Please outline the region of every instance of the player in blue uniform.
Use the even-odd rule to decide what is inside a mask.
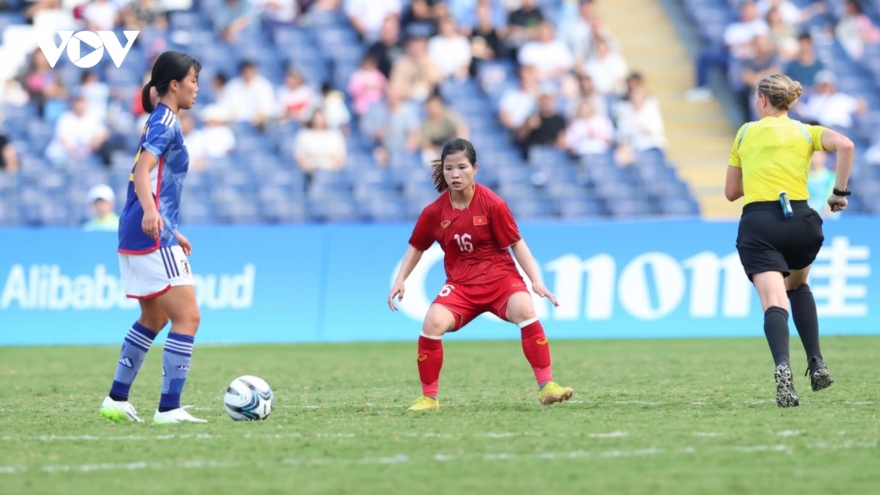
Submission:
[[[154,423],[206,422],[190,415],[180,404],[180,397],[189,371],[194,339],[200,320],[192,273],[187,257],[192,251],[189,241],[177,230],[183,181],[188,171],[189,159],[177,115],[179,110],[193,108],[198,90],[198,75],[202,65],[187,54],[171,51],[160,54],[153,67],[150,80],[141,92],[144,110],[151,112],[143,131],[129,183],[126,203],[120,219],[118,250],[122,283],[127,295],[140,301],[141,315],[125,337],[110,393],[101,406],[100,415],[115,422],[142,422],[128,398],[130,388],[157,334],[171,321],[163,358],[163,384],[159,406],[154,415]],[[152,95],[154,90],[159,103],[154,105]]]

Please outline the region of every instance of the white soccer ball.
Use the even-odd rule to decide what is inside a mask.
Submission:
[[[239,421],[262,420],[266,419],[272,411],[274,398],[273,393],[267,382],[256,376],[245,375],[237,378],[230,383],[226,391],[224,398],[225,409],[232,419]]]

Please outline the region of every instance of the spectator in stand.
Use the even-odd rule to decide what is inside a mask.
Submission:
[[[837,78],[831,71],[823,70],[816,75],[814,82],[814,93],[803,105],[798,108],[798,113],[809,123],[813,123],[845,133],[852,128],[855,115],[867,112],[867,105],[865,101],[837,91]]]
[[[375,141],[374,157],[381,166],[387,166],[390,162],[392,156],[403,153],[415,154],[419,149],[421,121],[418,110],[413,103],[406,100],[404,88],[389,84],[386,88],[386,96],[384,101],[377,102],[371,105],[365,114],[361,122],[361,129]]]
[[[251,0],[254,5],[261,16],[264,25],[270,28],[288,26],[294,25],[299,14],[299,7],[296,0]]]
[[[560,149],[565,149],[565,138],[566,122],[564,117],[557,112],[555,97],[552,91],[545,89],[540,96],[538,102],[538,112],[528,117],[525,123],[516,133],[517,141],[524,155],[527,159],[529,148],[539,145],[544,146],[554,146]]]
[[[492,17],[492,5],[480,2],[476,8],[476,13],[477,21],[471,33],[470,41],[471,45],[471,52],[473,56],[470,71],[470,76],[477,76],[480,62],[506,57],[506,53],[502,39],[502,34],[499,29],[495,27]]]
[[[577,16],[569,19],[562,19],[559,26],[559,37],[567,46],[573,55],[576,64],[580,65],[585,63],[593,50],[592,43],[594,38],[592,27],[593,20],[596,16],[594,5],[592,0],[579,0]]]
[[[14,146],[11,141],[2,131],[3,115],[0,113],[0,173],[4,173],[11,174],[16,173],[19,169],[18,157]]]
[[[421,136],[421,145],[424,163],[429,166],[432,161],[438,158],[440,150],[444,144],[454,138],[469,139],[469,131],[460,115],[453,110],[445,106],[442,98],[437,94],[432,94],[426,102],[426,118],[422,123],[420,132]]]
[[[796,58],[789,63],[785,72],[790,78],[801,83],[804,89],[804,96],[809,97],[813,89],[813,82],[817,74],[824,69],[824,64],[817,58],[811,35],[808,33],[802,33],[798,38],[799,51]]]
[[[390,15],[400,15],[402,6],[400,0],[345,0],[345,12],[350,22],[362,40],[369,44],[374,42],[379,39],[379,34],[385,18]]]
[[[366,52],[377,61],[378,69],[386,78],[390,78],[393,65],[398,58],[403,55],[403,48],[400,42],[400,32],[399,17],[395,15],[388,15],[383,22],[379,40],[372,44]]]
[[[479,10],[484,9],[488,12],[489,24],[503,39],[507,25],[508,11],[504,4],[504,0],[449,0],[450,13],[463,31],[472,34],[479,24]]]
[[[769,35],[771,44],[776,47],[779,57],[782,62],[788,62],[792,60],[797,56],[798,50],[797,31],[792,25],[785,22],[778,8],[774,7],[769,10],[765,17],[767,23],[769,28]]]
[[[759,35],[753,40],[755,56],[742,62],[739,78],[742,89],[738,94],[744,114],[750,116],[749,120],[759,120],[752,104],[755,92],[760,81],[767,76],[774,74],[782,73],[782,66],[775,48],[767,35]]]
[[[294,69],[289,69],[285,76],[285,84],[278,89],[278,101],[282,120],[292,120],[302,123],[308,120],[316,104],[316,96],[312,88],[305,83],[303,76],[300,72]]]
[[[30,97],[28,93],[17,79],[11,77],[5,81],[4,85],[0,86],[0,106],[7,105],[14,107],[20,107],[25,105],[30,101]]]
[[[57,121],[54,137],[46,149],[46,156],[55,165],[59,167],[67,165],[70,160],[80,160],[92,158],[98,158],[109,136],[109,131],[102,121],[96,118],[89,112],[87,99],[77,93],[70,102],[70,110],[62,114]],[[110,164],[109,156],[102,156],[104,163]]]
[[[254,62],[246,60],[240,64],[240,75],[229,82],[224,92],[224,98],[220,103],[229,119],[236,122],[249,122],[256,127],[262,128],[268,118],[275,117],[276,109],[276,103],[274,93],[274,89],[269,81],[259,73],[259,69]]]
[[[608,100],[596,90],[592,79],[588,74],[577,76],[577,91],[574,98],[570,98],[566,106],[566,115],[573,117],[580,111],[582,103],[589,102],[596,113],[607,116],[610,115],[608,108]]]
[[[370,105],[382,99],[387,80],[383,74],[378,70],[376,61],[371,55],[367,54],[362,59],[359,69],[353,73],[349,81],[348,89],[348,93],[352,100],[353,108],[356,115],[360,116],[365,113]]]
[[[225,0],[218,7],[215,22],[215,26],[220,36],[225,42],[230,43],[234,42],[243,31],[256,29],[257,24],[255,12],[249,0]]]
[[[405,12],[401,20],[401,27],[405,38],[418,37],[428,39],[436,35],[438,31],[437,24],[433,9],[436,0],[413,0],[409,7]]]
[[[600,38],[595,41],[595,52],[584,65],[583,72],[591,78],[597,92],[603,95],[620,95],[625,91],[626,81],[629,71],[626,61],[620,53],[614,51],[605,39]]]
[[[864,12],[860,4],[854,0],[847,0],[844,5],[844,11],[835,28],[835,36],[852,60],[859,61],[863,57],[865,44],[875,44],[880,43],[880,30]]]
[[[427,48],[427,42],[425,38],[416,37],[406,40],[406,54],[398,59],[393,66],[391,76],[391,83],[408,89],[406,97],[417,102],[424,102],[427,98],[431,94],[442,79],[442,74],[440,70],[428,55]]]
[[[799,8],[790,0],[759,0],[757,4],[760,17],[765,17],[771,9],[777,9],[785,23],[795,28],[799,28],[802,24],[818,14],[826,12],[828,10],[822,2],[815,2],[803,9]]]
[[[106,31],[111,30],[115,27],[119,13],[119,9],[116,2],[109,0],[93,0],[82,8],[82,16],[86,23],[88,30],[93,31],[97,31],[101,30]]]
[[[40,116],[48,121],[54,122],[66,106],[67,92],[59,75],[50,65],[42,51],[38,49],[32,53],[29,67],[24,77],[24,85],[31,101],[36,102]]]
[[[345,102],[345,96],[341,91],[334,89],[328,82],[322,83],[321,92],[322,97],[318,106],[323,112],[323,117],[326,121],[327,127],[332,130],[338,130],[344,135],[348,135],[351,116]]]
[[[344,167],[346,156],[346,146],[343,134],[338,130],[328,128],[326,119],[323,110],[318,109],[314,112],[307,128],[301,129],[297,132],[293,149],[297,163],[302,170],[309,176],[317,169],[326,170],[339,170]]]
[[[210,105],[203,108],[202,115],[205,125],[200,129],[192,131],[189,137],[185,135],[187,148],[191,154],[195,151],[195,160],[192,155],[190,158],[196,170],[204,170],[210,166],[210,159],[226,157],[232,154],[236,146],[236,139],[232,130],[226,123],[226,116],[223,109],[216,105]],[[189,120],[191,125],[193,117],[186,115]],[[181,125],[183,128],[183,122],[181,118]]]
[[[431,38],[428,44],[428,53],[430,58],[439,69],[444,78],[452,78],[460,80],[466,79],[469,75],[472,56],[470,43],[467,38],[459,34],[454,21],[450,16],[439,19],[438,26],[438,35]]]
[[[563,75],[573,68],[574,60],[571,53],[565,43],[555,38],[555,30],[551,22],[542,22],[538,29],[538,40],[527,42],[519,51],[518,58],[520,65],[530,65],[536,67],[539,81],[558,81]]]
[[[112,188],[105,184],[99,184],[90,188],[87,194],[87,199],[92,203],[93,217],[83,225],[83,230],[91,232],[97,231],[114,232],[118,231],[119,223],[119,217],[115,212],[115,194]]]
[[[565,134],[565,147],[572,153],[579,156],[590,154],[606,154],[611,148],[613,141],[614,133],[613,124],[608,116],[597,112],[589,100],[585,100],[580,103],[579,111],[568,127]]]
[[[657,100],[649,96],[647,90],[641,86],[630,92],[629,99],[618,107],[617,125],[619,140],[624,145],[630,147],[633,151],[640,152],[655,149],[665,150],[666,142],[664,124]]]
[[[706,101],[711,99],[711,92],[708,87],[708,79],[710,71],[717,68],[723,70],[725,74],[728,72],[731,59],[742,60],[750,58],[753,54],[753,46],[752,42],[756,36],[768,33],[769,28],[764,20],[759,17],[756,2],[749,0],[745,0],[739,7],[739,21],[728,25],[723,36],[723,46],[707,47],[700,55],[697,60],[696,87],[686,92],[686,100],[691,101]]]
[[[81,85],[79,91],[88,102],[88,108],[90,113],[98,120],[103,121],[107,118],[108,107],[110,95],[110,89],[107,84],[100,82],[98,75],[95,71],[90,70],[86,70],[82,73],[81,80]]]
[[[538,98],[540,94],[540,86],[537,76],[537,69],[529,65],[521,65],[519,72],[519,88],[506,90],[499,101],[499,119],[503,126],[511,131],[516,131],[524,125],[529,116],[535,113]]]
[[[210,83],[211,85],[214,97],[212,103],[219,103],[223,101],[225,97],[226,90],[228,83],[228,77],[221,71],[215,74]]]
[[[521,7],[511,12],[508,17],[508,26],[507,37],[509,46],[517,50],[527,42],[538,38],[538,34],[541,24],[544,20],[544,16],[542,12],[538,7],[535,0],[522,0]]]

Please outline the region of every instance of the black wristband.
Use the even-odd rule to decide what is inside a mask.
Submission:
[[[840,197],[844,197],[849,196],[851,195],[851,191],[848,190],[842,191],[836,188],[833,189],[833,194]]]

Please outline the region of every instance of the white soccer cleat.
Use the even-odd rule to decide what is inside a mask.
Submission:
[[[115,401],[108,396],[104,400],[100,409],[100,415],[105,418],[117,423],[132,422],[144,422],[137,414],[137,412],[133,405],[127,401]]]
[[[206,420],[196,418],[191,415],[185,410],[185,407],[183,407],[164,412],[156,411],[154,415],[153,422],[157,424],[190,423],[207,423]]]

